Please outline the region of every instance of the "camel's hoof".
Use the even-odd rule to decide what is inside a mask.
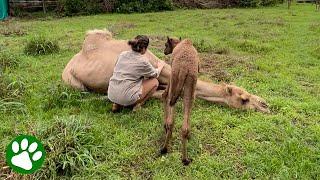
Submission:
[[[182,159],[182,163],[186,166],[188,166],[192,161],[192,159],[188,158],[190,159]]]
[[[167,148],[161,148],[160,153],[163,154],[167,154],[168,150]]]

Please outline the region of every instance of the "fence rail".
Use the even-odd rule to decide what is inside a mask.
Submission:
[[[38,8],[42,8],[45,13],[48,7],[56,7],[58,3],[58,1],[54,0],[9,0],[10,9],[11,8],[18,8],[29,9]]]

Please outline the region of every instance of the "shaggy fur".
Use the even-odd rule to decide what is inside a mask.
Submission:
[[[190,164],[190,159],[188,159],[187,154],[186,145],[190,130],[190,123],[189,123],[192,106],[194,100],[195,94],[195,90],[197,82],[198,69],[199,59],[198,54],[196,50],[193,46],[191,40],[186,39],[180,42],[180,40],[168,38],[168,42],[166,43],[166,47],[165,54],[172,52],[172,68],[170,80],[169,84],[164,94],[165,104],[165,123],[166,139],[163,147],[161,151],[163,153],[167,153],[168,143],[171,137],[173,128],[173,119],[174,107],[176,103],[178,98],[183,94],[184,112],[184,119],[182,129],[182,162],[186,165]]]

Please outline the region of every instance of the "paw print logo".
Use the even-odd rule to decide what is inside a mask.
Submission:
[[[7,164],[16,172],[23,174],[30,174],[41,168],[45,158],[45,151],[41,142],[33,136],[23,135],[17,137],[9,144],[7,148],[6,155]]]

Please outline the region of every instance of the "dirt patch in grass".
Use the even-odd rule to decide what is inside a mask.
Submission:
[[[122,31],[135,28],[136,26],[136,25],[130,22],[123,22],[119,23],[113,24],[106,28],[114,35],[114,36],[119,35]]]
[[[200,73],[208,75],[212,78],[216,79],[218,81],[222,81],[229,82],[233,80],[234,76],[228,70],[234,67],[239,66],[243,66],[252,67],[251,63],[250,63],[253,59],[249,57],[242,57],[231,55],[224,55],[207,53],[204,53],[200,54]]]
[[[320,59],[320,47],[317,47],[313,49],[311,53],[315,58]]]
[[[27,34],[27,32],[26,27],[16,24],[14,24],[9,21],[4,21],[6,22],[0,23],[0,34],[6,36],[22,36]]]
[[[313,22],[315,23],[311,23],[309,26],[309,30],[315,32],[319,32],[320,30],[320,23]]]
[[[167,36],[161,35],[150,35],[148,36],[150,40],[150,47],[158,50],[162,52],[165,48],[165,44],[167,40]]]
[[[251,17],[253,18],[249,18],[249,20],[255,22],[257,24],[262,25],[266,25],[281,26],[285,26],[286,24],[285,20],[281,17],[277,17],[268,19],[267,18],[259,17]]]
[[[5,159],[0,159],[0,179],[11,180],[16,180],[20,179],[29,180],[33,179],[33,176],[31,175],[20,175],[13,172],[7,164],[6,165]],[[2,152],[0,152],[0,157],[5,157],[5,154]]]

